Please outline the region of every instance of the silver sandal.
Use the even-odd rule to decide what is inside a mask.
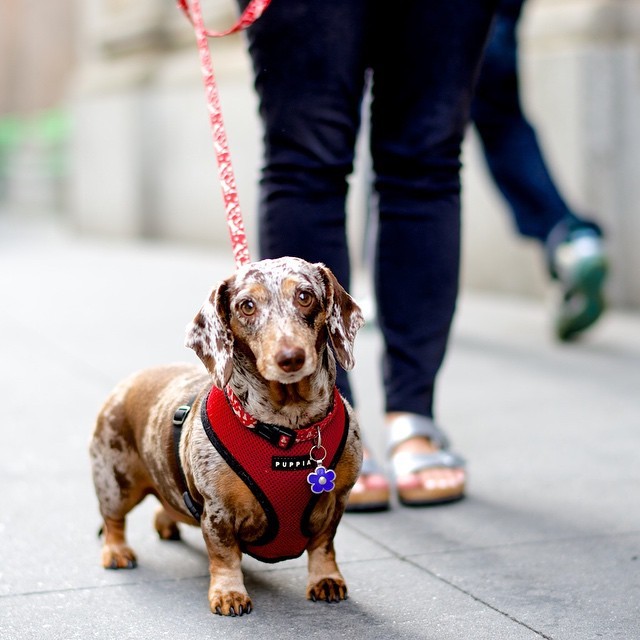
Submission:
[[[375,489],[366,489],[360,492],[351,492],[346,507],[346,512],[355,513],[386,511],[390,505],[390,494],[388,484],[385,489],[381,488]],[[370,475],[385,475],[384,471],[373,457],[368,457],[363,460],[360,472],[359,477]]]
[[[423,470],[436,468],[455,469],[465,469],[466,461],[461,456],[449,450],[449,440],[444,432],[439,429],[431,419],[417,414],[403,413],[393,418],[389,425],[389,453],[392,470],[395,478],[411,475]],[[460,500],[464,495],[464,482],[460,485],[429,487],[425,486],[409,489],[397,488],[398,498],[402,504],[412,506],[422,506]],[[425,437],[440,449],[431,453],[393,452],[398,445],[414,437]]]

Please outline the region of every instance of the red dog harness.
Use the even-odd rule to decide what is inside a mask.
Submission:
[[[264,562],[275,562],[300,556],[305,550],[311,535],[308,527],[310,516],[319,498],[320,486],[311,481],[325,483],[324,470],[316,469],[319,458],[315,449],[325,449],[326,453],[327,469],[334,469],[343,451],[348,433],[348,419],[344,404],[337,390],[334,390],[334,403],[330,414],[318,424],[301,430],[293,430],[247,420],[247,416],[235,412],[227,395],[214,386],[202,406],[202,422],[206,433],[214,447],[249,488],[264,510],[267,520],[267,529],[259,540],[241,545],[243,551]],[[316,440],[321,433],[321,447]],[[327,471],[327,477],[335,472]],[[314,471],[313,478],[307,478]]]

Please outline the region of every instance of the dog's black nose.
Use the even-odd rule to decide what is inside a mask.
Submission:
[[[299,347],[287,347],[280,349],[276,356],[276,363],[282,370],[288,373],[298,372],[303,367],[305,360],[305,353],[303,349]]]

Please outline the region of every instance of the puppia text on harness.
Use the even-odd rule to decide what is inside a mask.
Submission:
[[[242,551],[264,562],[276,562],[300,556],[304,552],[311,534],[308,528],[310,516],[322,492],[332,490],[335,477],[334,468],[339,460],[345,445],[348,433],[348,417],[340,394],[335,389],[333,408],[328,418],[304,431],[318,434],[322,442],[315,438],[296,438],[296,432],[258,423],[255,428],[247,428],[234,412],[224,392],[214,387],[202,405],[202,423],[211,443],[249,488],[264,510],[269,524],[260,540],[242,544]],[[265,427],[274,427],[275,437],[267,433]],[[321,450],[326,466],[318,465]],[[283,431],[293,435],[290,440],[284,440]]]

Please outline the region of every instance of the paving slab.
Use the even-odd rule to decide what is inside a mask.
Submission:
[[[534,640],[540,637],[536,632],[409,563],[394,559],[347,563],[343,567],[346,579],[353,585],[348,600],[338,604],[312,603],[304,599],[306,576],[302,567],[272,569],[268,571],[247,572],[246,584],[253,597],[255,609],[248,617],[226,619],[209,613],[206,595],[208,581],[205,576],[181,579],[159,579],[106,586],[32,594],[28,597],[7,598],[0,600],[0,613],[3,617],[3,636],[37,640],[43,637],[64,640],[95,638],[151,639],[156,638],[223,638],[254,639],[279,637],[323,639],[329,637],[341,638],[450,640],[469,637],[483,639],[508,638],[512,640]]]
[[[303,558],[270,566],[247,557],[243,564],[256,611],[239,619],[223,619],[208,612],[206,551],[198,529],[187,528],[180,543],[160,542],[151,527],[154,500],[148,499],[130,515],[127,531],[141,562],[136,570],[112,572],[99,567],[98,510],[91,483],[87,446],[97,410],[113,384],[136,369],[164,362],[196,359],[182,344],[184,329],[215,282],[233,272],[232,258],[226,251],[148,242],[118,242],[78,237],[56,226],[26,226],[0,215],[0,395],[3,411],[0,453],[0,639],[149,638],[326,638],[498,640],[640,638],[640,315],[613,311],[578,345],[557,345],[549,335],[550,303],[464,291],[439,385],[438,418],[470,465],[469,497],[458,503],[431,509],[407,509],[395,503],[389,513],[345,516],[336,539],[338,557],[350,588],[350,600],[335,606],[305,601],[306,563]],[[385,459],[379,367],[380,337],[372,324],[357,337],[354,381],[361,420],[372,448]]]
[[[515,544],[443,554],[434,554],[412,557],[412,561],[460,589],[536,630],[545,637],[578,640],[601,638],[625,640],[640,637],[640,584],[638,578],[639,567],[640,533],[577,538],[528,544]]]

